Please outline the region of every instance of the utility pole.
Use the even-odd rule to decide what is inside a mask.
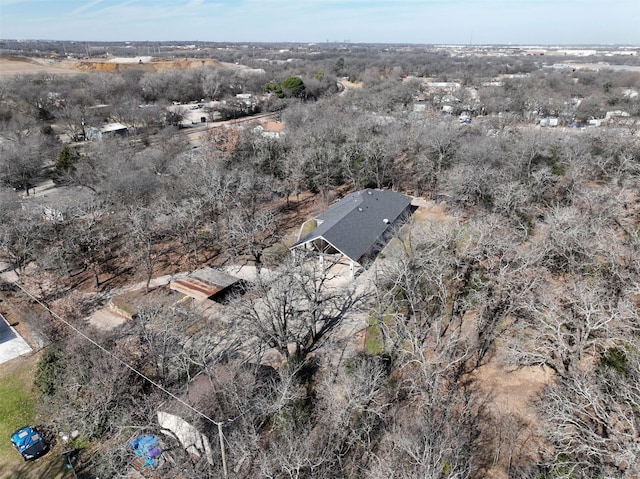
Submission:
[[[224,477],[226,479],[228,478],[228,471],[227,467],[225,450],[224,443],[223,431],[222,429],[223,425],[222,421],[217,423],[218,429],[220,446],[223,469]]]

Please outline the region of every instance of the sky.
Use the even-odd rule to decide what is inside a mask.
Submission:
[[[89,41],[179,41],[248,42],[339,42],[348,40],[354,43],[477,44],[549,45],[607,44],[640,44],[640,0],[0,0],[0,39],[35,39]]]

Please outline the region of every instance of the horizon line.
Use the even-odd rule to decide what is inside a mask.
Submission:
[[[185,43],[208,44],[236,44],[240,45],[249,44],[293,44],[316,45],[338,44],[343,45],[385,45],[457,47],[479,47],[490,46],[513,47],[565,47],[569,46],[578,47],[621,47],[640,48],[640,44],[626,43],[516,43],[509,42],[505,43],[458,43],[444,42],[440,43],[394,42],[382,42],[366,41],[358,42],[333,40],[319,41],[297,41],[293,40],[273,41],[262,41],[258,40],[246,41],[198,40],[84,40],[33,38],[0,38],[0,42],[10,41],[21,42],[32,42],[36,41],[47,42],[92,43]]]

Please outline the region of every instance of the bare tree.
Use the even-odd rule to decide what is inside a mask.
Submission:
[[[260,275],[255,284],[251,286],[241,303],[239,313],[239,319],[245,335],[256,339],[263,347],[274,348],[284,356],[288,361],[303,362],[309,354],[322,346],[350,312],[362,302],[363,298],[354,291],[352,286],[345,285],[337,286],[331,284],[331,280],[334,276],[329,268],[323,268],[315,258],[306,261],[299,257],[287,261],[268,277]]]
[[[153,207],[145,208],[139,208],[131,207],[128,212],[128,242],[129,248],[132,258],[142,267],[145,274],[147,292],[150,288],[150,284],[153,277],[155,266],[157,262],[163,255],[163,240],[166,235],[167,225],[167,218]]]
[[[39,175],[43,165],[49,160],[53,161],[55,155],[52,148],[56,141],[52,136],[43,134],[33,122],[24,117],[16,115],[6,126],[5,124],[0,133],[4,140],[0,145],[0,174],[6,182],[13,183],[17,187],[24,189],[28,197],[32,181]]]
[[[326,374],[318,389],[317,420],[310,438],[317,447],[328,452],[327,459],[335,475],[349,476],[363,471],[376,461],[375,451],[379,442],[380,433],[389,419],[389,413],[392,406],[393,389],[388,387],[389,361],[380,357],[361,354],[347,360],[335,374]]]
[[[542,416],[542,427],[555,449],[547,457],[547,466],[551,471],[563,469],[570,471],[575,478],[586,478],[600,475],[625,478],[635,477],[639,474],[640,454],[637,445],[637,440],[640,423],[636,410],[640,397],[638,386],[638,358],[635,349],[613,348],[603,352],[597,368],[592,372],[576,371],[561,379],[557,384],[549,385],[544,392],[538,405]]]
[[[71,270],[81,268],[92,273],[95,288],[99,287],[101,283],[100,275],[107,271],[114,252],[114,240],[117,234],[108,217],[104,216],[104,211],[95,203],[86,212],[84,216],[67,224],[62,242],[62,246],[67,263]]]
[[[526,306],[528,314],[517,323],[518,334],[514,336],[510,346],[511,355],[518,364],[546,364],[552,368],[561,376],[565,376],[578,368],[582,360],[593,356],[602,348],[615,344],[627,335],[636,315],[629,300],[612,294],[602,283],[591,284],[583,280],[568,281],[566,285],[558,285],[553,293],[546,290],[541,294],[531,296],[529,302]]]
[[[94,124],[94,115],[91,110],[82,105],[65,105],[56,113],[60,124],[71,141],[83,141],[86,137],[86,128]]]
[[[40,217],[26,214],[20,214],[8,220],[4,221],[0,224],[0,250],[4,253],[11,263],[14,269],[18,274],[22,274],[26,266],[35,258],[40,247],[42,225]]]
[[[247,208],[242,208],[231,212],[229,220],[226,227],[226,234],[225,238],[228,246],[235,255],[244,254],[250,255],[253,260],[256,267],[259,271],[262,265],[262,259],[266,249],[279,241],[280,235],[278,225],[279,216],[275,211],[262,209],[254,212]]]

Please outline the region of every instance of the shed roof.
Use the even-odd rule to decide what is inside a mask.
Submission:
[[[283,122],[273,121],[264,121],[259,124],[263,129],[263,131],[268,132],[281,132],[285,129],[285,125]]]
[[[170,284],[170,288],[199,300],[203,300],[211,297],[219,293],[239,281],[239,279],[220,270],[208,267],[193,272],[189,276],[173,280]]]
[[[129,129],[124,125],[120,123],[110,123],[105,125],[104,125],[100,128],[100,132],[105,133],[106,133],[125,130]]]
[[[393,191],[378,189],[365,189],[348,195],[333,205],[327,210],[315,218],[319,223],[315,229],[292,246],[293,248],[318,239],[323,239],[351,260],[357,261],[368,252],[391,226],[403,213],[411,203],[411,197]]]

